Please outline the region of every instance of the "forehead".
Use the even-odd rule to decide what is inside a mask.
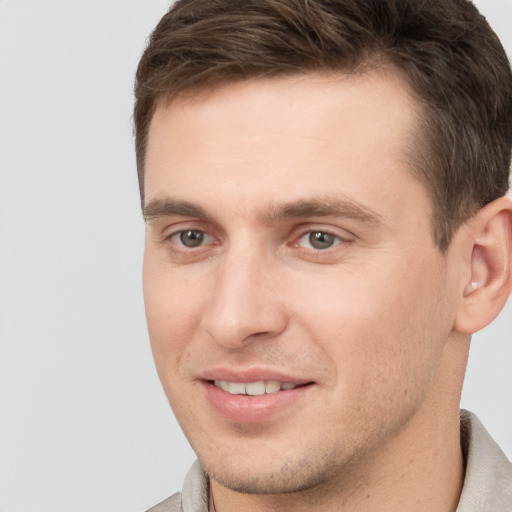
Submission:
[[[315,196],[331,193],[332,181],[338,182],[344,193],[358,193],[357,187],[378,187],[384,176],[388,180],[398,172],[404,173],[410,168],[407,157],[414,135],[417,106],[400,77],[388,71],[377,69],[359,74],[311,74],[281,78],[237,82],[213,90],[184,93],[168,104],[162,102],[157,106],[149,131],[145,182],[146,202],[159,198],[166,190],[185,195],[193,195],[194,191],[210,189],[217,194],[221,188],[229,196],[237,197],[243,194],[247,204],[264,190],[277,201],[285,184],[287,195],[282,201],[292,200],[307,188]]]

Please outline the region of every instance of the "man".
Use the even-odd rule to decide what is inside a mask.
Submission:
[[[154,30],[137,72],[135,117],[137,158],[143,211],[147,226],[144,266],[144,288],[150,339],[159,376],[177,418],[199,459],[185,479],[183,490],[151,510],[156,511],[376,511],[503,512],[512,510],[512,466],[473,414],[458,411],[471,334],[493,321],[511,292],[512,200],[507,194],[512,142],[512,74],[499,40],[471,3],[463,0],[183,0],[176,3]]]

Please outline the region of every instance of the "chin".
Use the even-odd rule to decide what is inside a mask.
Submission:
[[[211,479],[226,488],[239,493],[265,495],[298,493],[316,488],[338,476],[340,472],[339,461],[335,461],[336,455],[334,453],[321,457],[317,454],[308,454],[297,460],[285,459],[283,455],[279,458],[274,457],[273,462],[267,463],[261,460],[254,464],[254,459],[247,457],[242,461],[237,461],[228,458],[230,465],[224,462],[220,464],[213,462],[200,460],[205,470]]]
[[[210,478],[226,488],[239,493],[260,495],[289,494],[302,492],[318,486],[324,481],[317,476],[312,478],[308,475],[304,475],[299,468],[298,470],[285,475],[281,471],[277,472],[269,472],[259,475],[236,475],[223,473],[221,474],[207,472]]]

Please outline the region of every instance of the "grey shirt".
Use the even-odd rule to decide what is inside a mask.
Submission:
[[[466,468],[464,484],[459,503],[456,512],[512,512],[512,465],[504,454],[487,432],[476,416],[466,411],[461,411],[461,443],[466,462]],[[186,475],[181,493],[177,493],[155,507],[151,508],[148,512],[208,512],[208,477],[197,460]]]

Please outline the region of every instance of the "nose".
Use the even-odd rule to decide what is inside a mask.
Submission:
[[[285,305],[280,298],[278,272],[271,263],[258,256],[245,254],[238,256],[234,255],[219,262],[216,268],[213,291],[210,302],[204,313],[202,320],[203,328],[216,343],[228,349],[235,349],[246,345],[257,339],[262,340],[276,337],[285,330],[287,323],[287,315]]]

